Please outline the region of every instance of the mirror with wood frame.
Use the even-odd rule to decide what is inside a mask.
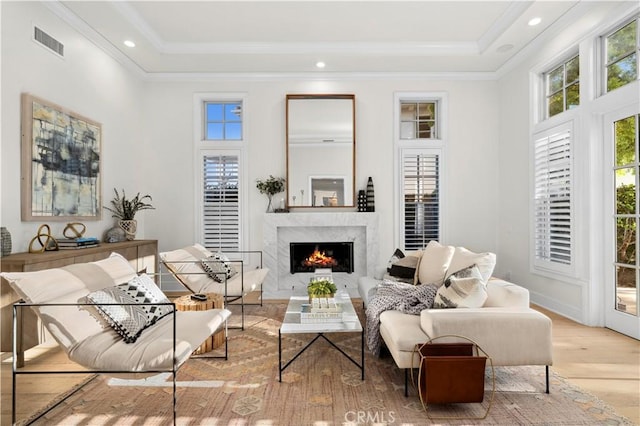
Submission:
[[[286,185],[286,200],[287,208],[316,208],[355,207],[355,94],[330,94],[326,95],[304,94],[288,94],[286,98],[286,162],[287,166]]]

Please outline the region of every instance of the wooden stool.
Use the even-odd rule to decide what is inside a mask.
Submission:
[[[174,302],[178,311],[198,311],[214,309],[220,309],[224,308],[223,296],[215,293],[207,293],[207,301],[200,301],[191,299],[191,295],[187,295],[177,298]],[[223,327],[222,329],[210,337],[197,349],[192,353],[195,355],[203,354],[221,346],[225,341],[225,330]]]

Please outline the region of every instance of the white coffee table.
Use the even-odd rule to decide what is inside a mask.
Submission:
[[[289,365],[318,339],[323,338],[352,362],[361,369],[361,377],[364,381],[365,368],[364,353],[364,330],[361,324],[348,294],[346,292],[336,294],[336,303],[342,304],[343,316],[342,322],[312,323],[301,323],[301,305],[309,301],[307,296],[294,296],[290,298],[282,325],[279,330],[279,381],[282,381],[282,373]],[[359,333],[361,334],[361,359],[359,363],[348,354],[329,339],[324,333]],[[291,359],[283,365],[282,356],[282,334],[305,334],[307,333],[313,333],[317,335]]]

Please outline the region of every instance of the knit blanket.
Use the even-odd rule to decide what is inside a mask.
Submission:
[[[387,280],[383,280],[377,288],[376,294],[371,298],[366,308],[366,330],[367,344],[370,351],[377,356],[379,355],[382,343],[382,339],[379,332],[380,326],[380,315],[387,310],[397,310],[406,314],[419,315],[422,310],[431,308],[439,286],[435,284],[431,284],[415,285]]]

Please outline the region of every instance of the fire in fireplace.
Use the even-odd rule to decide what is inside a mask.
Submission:
[[[354,272],[353,259],[353,242],[292,242],[290,245],[290,273],[314,272],[318,268],[331,268],[332,272],[343,272],[350,273]]]

